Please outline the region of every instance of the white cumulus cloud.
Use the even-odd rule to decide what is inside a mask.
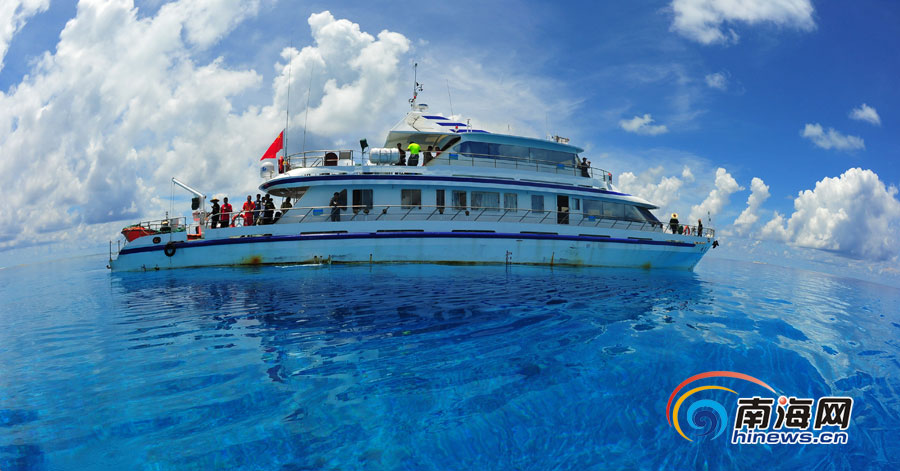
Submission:
[[[833,149],[844,151],[848,151],[864,149],[865,145],[863,139],[857,136],[847,135],[841,133],[832,128],[828,128],[826,132],[819,123],[811,124],[807,123],[801,132],[801,136],[810,140],[817,146],[826,150]]]
[[[853,119],[869,122],[871,124],[879,126],[881,125],[881,120],[875,108],[871,107],[864,103],[858,108],[851,110],[849,117]]]
[[[728,80],[725,74],[721,73],[713,73],[705,76],[705,81],[708,86],[715,89],[722,90],[726,90],[728,85]]]
[[[809,31],[815,28],[813,17],[814,10],[810,0],[673,0],[671,6],[674,16],[671,30],[702,44],[737,42],[738,34],[729,27],[739,23],[753,25],[761,23],[771,23],[779,26]],[[727,31],[722,30],[727,27]]]
[[[734,222],[735,229],[736,233],[743,235],[748,233],[752,227],[759,219],[758,211],[761,205],[770,197],[769,188],[761,178],[754,177],[751,182],[751,194],[748,198],[747,202],[747,206]]]
[[[310,15],[308,21],[315,44],[300,49],[285,48],[281,56],[286,62],[277,66],[280,73],[276,79],[274,106],[283,106],[287,99],[289,76],[291,81],[290,88],[296,97],[299,90],[303,95],[312,83],[308,120],[303,107],[296,107],[292,121],[301,125],[305,122],[315,123],[310,131],[323,135],[338,135],[363,128],[372,121],[372,117],[389,104],[395,102],[400,89],[399,60],[410,49],[410,41],[403,35],[385,30],[376,37],[360,30],[359,25],[345,19],[335,19],[329,11]]]
[[[51,242],[72,243],[72,234],[96,236],[96,229],[108,222],[161,217],[170,206],[171,179],[173,175],[207,193],[225,193],[235,200],[258,184],[258,158],[284,125],[284,109],[287,72],[277,75],[269,89],[258,72],[229,65],[224,58],[205,59],[208,50],[256,11],[257,2],[232,0],[184,0],[165,4],[153,15],[142,14],[130,1],[81,0],[75,17],[67,22],[54,49],[40,56],[22,80],[0,96],[0,185],[5,203],[0,209],[0,250]],[[380,113],[388,100],[394,99],[400,79],[395,72],[399,58],[409,47],[404,36],[384,30],[375,38],[347,20],[337,20],[326,12],[309,17],[315,46],[285,51],[281,58],[294,58],[295,90],[307,91],[309,78],[303,67],[315,68],[310,116],[323,132],[338,132]],[[271,103],[237,108],[235,102],[271,89]],[[283,64],[272,64],[280,72]],[[184,208],[174,207],[178,216]]]
[[[877,261],[896,260],[900,251],[900,202],[897,198],[898,188],[884,184],[875,172],[852,167],[837,178],[826,178],[816,183],[814,189],[800,192],[794,202],[794,211],[789,218],[777,213],[765,226],[761,232],[763,237],[784,241],[797,246],[831,251],[847,257]]]
[[[631,172],[625,172],[619,175],[616,188],[626,193],[639,196],[662,208],[666,208],[679,197],[679,192],[685,183],[693,181],[693,176],[688,166],[684,166],[681,177],[675,176],[667,176],[663,174],[664,170],[662,166],[657,166],[637,175]]]
[[[3,60],[8,50],[10,41],[21,28],[25,26],[28,18],[36,14],[47,10],[49,6],[49,0],[3,0],[0,4],[0,70],[3,70]]]
[[[713,218],[728,204],[730,195],[736,192],[744,189],[736,181],[724,168],[719,167],[716,171],[715,180],[714,184],[715,188],[711,190],[707,197],[698,205],[692,206],[689,220],[692,225],[695,220],[708,216]]]
[[[635,116],[629,120],[624,119],[619,121],[620,127],[626,131],[639,134],[650,135],[656,135],[668,132],[668,128],[664,125],[653,125],[654,120],[650,114],[645,114],[642,116]]]

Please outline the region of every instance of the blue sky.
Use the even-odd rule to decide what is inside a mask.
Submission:
[[[449,87],[454,113],[491,129],[544,137],[547,131],[571,137],[594,163],[613,172],[620,187],[658,202],[662,213],[710,214],[724,245],[715,255],[804,267],[896,283],[898,278],[900,145],[897,129],[900,3],[879,1],[829,2],[802,0],[681,0],[625,2],[296,2],[218,0],[165,2],[15,0],[0,7],[0,147],[3,197],[10,203],[0,216],[13,223],[0,231],[0,266],[103,247],[124,223],[159,216],[171,207],[169,176],[205,184],[204,192],[238,194],[255,191],[256,160],[283,126],[287,59],[292,58],[289,152],[300,141],[307,88],[312,92],[308,144],[352,144],[363,136],[376,143],[406,110],[413,62],[418,62],[424,100],[439,112],[450,114]]]

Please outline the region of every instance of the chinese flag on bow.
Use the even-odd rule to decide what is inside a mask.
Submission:
[[[261,158],[260,160],[271,159],[276,158],[279,151],[283,149],[283,137],[284,131],[282,131]]]

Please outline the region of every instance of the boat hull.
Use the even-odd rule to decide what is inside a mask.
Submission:
[[[114,271],[133,271],[212,266],[233,266],[275,264],[355,263],[411,263],[520,264],[692,269],[710,246],[711,241],[705,238],[666,234],[666,239],[634,238],[624,233],[606,237],[572,234],[453,231],[445,232],[407,231],[347,232],[318,232],[270,234],[250,234],[199,240],[170,240],[159,244],[124,248],[111,264]]]

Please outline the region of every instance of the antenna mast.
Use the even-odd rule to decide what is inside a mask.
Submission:
[[[412,109],[416,109],[416,103],[418,92],[421,92],[423,89],[422,85],[417,82],[417,63],[414,63],[414,78],[413,97],[409,101]]]
[[[449,105],[450,103],[451,118],[454,114],[452,104],[452,97],[450,92],[449,81],[448,79],[446,80],[447,86]]]
[[[305,114],[304,129],[302,150],[304,153],[304,167],[305,165],[305,148],[307,129],[309,104],[311,92],[311,87],[313,75],[312,74],[312,70],[310,70],[310,75],[309,86],[307,96],[307,101]]]
[[[291,55],[289,61],[289,76],[287,93],[286,114],[286,123],[284,133],[282,136],[283,160],[287,161],[287,156],[286,151],[287,147],[286,143],[287,139],[286,133],[287,134],[289,126],[289,119],[290,93],[290,89],[292,74],[292,69],[293,55]],[[291,35],[290,46],[290,50],[293,51],[292,41],[292,37]]]

